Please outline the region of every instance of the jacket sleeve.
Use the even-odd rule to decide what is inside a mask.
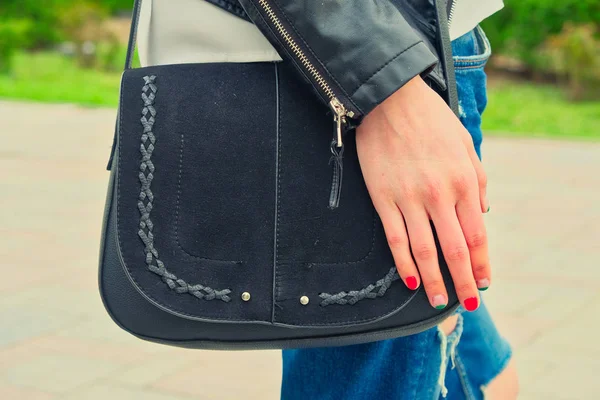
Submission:
[[[291,60],[306,79],[311,82],[326,103],[331,100],[326,93],[333,92],[344,99],[347,107],[357,119],[365,115],[415,76],[427,74],[439,62],[431,46],[390,0],[239,0],[249,16],[284,58]],[[323,79],[332,90],[323,90]]]

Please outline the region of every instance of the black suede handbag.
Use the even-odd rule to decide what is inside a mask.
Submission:
[[[442,273],[449,291],[449,304],[443,311],[432,308],[422,287],[412,292],[400,281],[381,223],[371,201],[361,173],[352,130],[344,135],[343,187],[341,183],[342,153],[332,145],[332,113],[288,62],[189,64],[130,68],[141,2],[136,0],[125,70],[122,77],[116,132],[109,167],[111,171],[100,250],[99,287],[106,310],[120,327],[141,339],[189,348],[236,349],[291,348],[348,345],[409,335],[431,328],[453,313],[459,304],[442,253],[438,250]],[[443,80],[432,85],[455,109],[456,93],[447,30],[439,29],[432,40],[441,59],[437,69]],[[448,25],[441,7],[437,11],[440,26]]]

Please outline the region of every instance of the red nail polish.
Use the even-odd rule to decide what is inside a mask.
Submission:
[[[464,300],[464,306],[467,311],[475,311],[478,307],[478,298],[476,297],[471,297]]]
[[[411,290],[416,290],[418,286],[416,277],[412,276],[408,277],[405,280],[407,287]]]

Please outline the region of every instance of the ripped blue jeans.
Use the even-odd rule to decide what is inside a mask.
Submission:
[[[355,400],[370,399],[425,400],[444,398],[452,400],[483,400],[483,388],[504,369],[511,356],[510,346],[499,334],[483,302],[478,310],[468,313],[459,308],[456,328],[447,336],[437,327],[413,336],[353,346],[283,351],[283,372],[281,396],[282,400]],[[459,110],[461,122],[471,134],[477,153],[481,156],[480,150],[482,138],[481,125],[481,115],[487,103],[484,66],[490,55],[489,42],[479,27],[452,42],[460,106]]]

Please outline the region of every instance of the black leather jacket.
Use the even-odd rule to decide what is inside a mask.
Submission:
[[[420,74],[445,98],[452,108],[456,110],[456,96],[448,30],[448,19],[453,5],[451,0],[206,0],[256,24],[284,59],[291,60],[305,79],[310,82],[323,101],[332,108],[337,124],[356,126],[365,115],[412,78]]]

